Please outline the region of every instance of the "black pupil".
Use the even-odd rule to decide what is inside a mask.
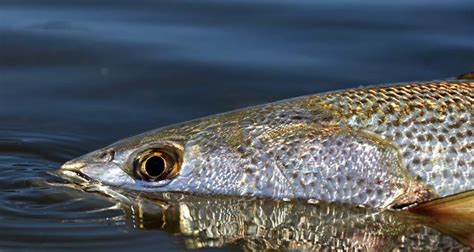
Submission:
[[[165,170],[165,162],[163,158],[158,156],[154,156],[149,158],[148,158],[145,165],[145,169],[148,175],[152,177],[157,177],[161,175],[162,175]]]

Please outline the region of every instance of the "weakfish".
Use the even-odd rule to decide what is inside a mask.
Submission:
[[[425,202],[429,203],[429,209],[448,210],[453,206],[474,213],[474,161],[473,157],[474,137],[473,107],[474,99],[474,82],[468,74],[465,78],[364,87],[299,97],[232,111],[149,131],[120,141],[65,163],[58,172],[66,178],[97,183],[122,189],[152,193],[175,192],[202,195],[226,195],[283,200],[305,200],[309,202],[330,202],[384,209],[407,209]]]

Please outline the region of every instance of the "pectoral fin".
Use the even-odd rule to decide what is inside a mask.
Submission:
[[[461,243],[474,249],[474,190],[470,190],[462,193],[441,198],[420,204],[407,210],[412,213],[425,216],[426,218],[426,225],[434,228],[439,231],[452,237]]]

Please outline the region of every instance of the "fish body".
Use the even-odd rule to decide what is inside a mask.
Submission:
[[[185,192],[208,195],[231,195],[283,199],[303,199],[313,202],[319,201],[345,203],[376,208],[401,207],[474,189],[473,124],[474,82],[467,80],[451,80],[401,84],[350,89],[295,98],[224,113],[150,131],[121,141],[68,162],[62,166],[60,172],[67,177],[80,177],[89,182],[94,181],[126,189],[151,192]]]

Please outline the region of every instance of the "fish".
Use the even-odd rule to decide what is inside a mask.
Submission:
[[[458,194],[472,191],[474,187],[474,161],[473,157],[474,137],[473,107],[474,99],[474,80],[467,78],[391,84],[355,88],[293,98],[214,115],[152,130],[120,141],[67,162],[61,166],[58,172],[61,176],[80,184],[97,183],[115,188],[148,193],[178,193],[214,196],[225,195],[255,198],[267,198],[284,201],[303,200],[310,203],[329,202],[379,209],[405,209],[440,198],[447,198],[443,204],[448,204]],[[472,200],[465,200],[466,204],[461,206],[473,213]]]

